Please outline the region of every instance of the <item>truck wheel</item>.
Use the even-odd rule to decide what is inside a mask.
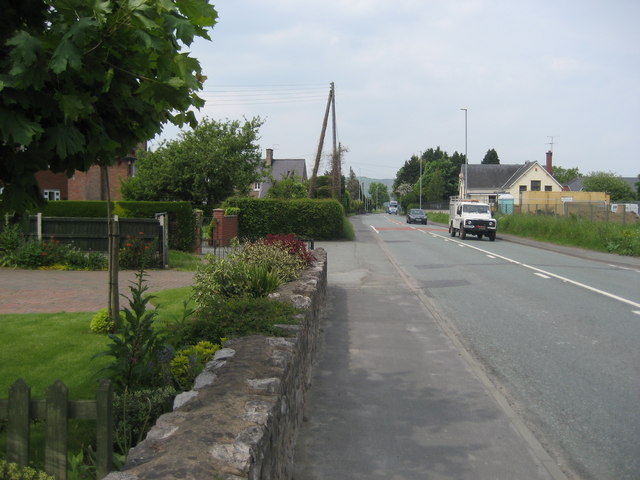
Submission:
[[[456,229],[451,225],[450,224],[449,231],[451,237],[455,237],[456,233]]]
[[[462,229],[461,227],[460,232],[460,237],[463,241],[466,237],[466,232],[463,227]]]
[[[489,240],[491,241],[495,241],[496,236],[496,232],[492,232],[490,233],[489,234]]]

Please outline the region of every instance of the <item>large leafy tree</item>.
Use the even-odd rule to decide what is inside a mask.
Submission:
[[[213,206],[235,193],[246,193],[253,183],[263,178],[260,148],[257,144],[259,127],[264,123],[257,117],[243,122],[234,121],[219,122],[205,118],[195,129],[183,133],[175,140],[164,142],[156,151],[143,153],[137,161],[136,175],[123,182],[121,191],[125,198],[131,200],[188,201],[200,206],[204,205]]]
[[[2,206],[3,210],[22,211],[40,199],[34,174],[42,169],[72,174],[74,170],[86,170],[95,163],[109,163],[160,132],[164,123],[196,125],[193,107],[202,107],[203,101],[195,93],[202,88],[204,79],[199,62],[182,49],[198,37],[208,39],[208,28],[214,25],[217,15],[215,9],[205,0],[4,0],[0,22],[0,186],[4,187]]]
[[[346,190],[350,195],[352,199],[360,199],[360,183],[355,174],[352,168],[350,166],[349,176],[346,182],[345,187]]]
[[[601,192],[606,192],[610,194],[611,200],[613,202],[622,202],[633,201],[635,196],[633,191],[627,182],[626,182],[614,173],[610,172],[593,172],[583,178],[584,191]]]

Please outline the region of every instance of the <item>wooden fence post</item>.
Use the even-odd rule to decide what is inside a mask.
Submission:
[[[9,389],[8,408],[7,441],[7,461],[16,463],[21,466],[27,466],[29,453],[30,441],[30,415],[31,389],[22,379],[18,379]]]
[[[113,426],[114,422],[113,415],[113,388],[110,380],[102,379],[97,390],[96,397],[96,479],[102,479],[112,470],[113,442]]]
[[[68,389],[59,379],[47,388],[46,409],[46,436],[45,459],[45,471],[51,475],[55,476],[56,480],[67,480],[67,442],[68,420]]]

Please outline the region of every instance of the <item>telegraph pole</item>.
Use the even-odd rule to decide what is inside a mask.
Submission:
[[[334,83],[331,81],[329,94],[324,117],[315,161],[311,178],[309,184],[309,197],[312,198],[315,196],[316,188],[316,182],[322,151],[330,109],[333,103],[334,93]],[[334,133],[335,131],[335,109],[334,111]],[[334,147],[334,156],[335,154],[335,146]],[[335,138],[333,143],[335,144]]]

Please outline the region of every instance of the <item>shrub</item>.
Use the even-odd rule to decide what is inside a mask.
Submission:
[[[313,254],[307,250],[305,242],[297,238],[292,234],[285,235],[281,234],[274,235],[272,234],[268,234],[263,242],[268,245],[272,245],[286,251],[292,255],[296,256],[303,260],[309,266],[314,260]]]
[[[115,323],[110,317],[109,319],[108,309],[104,308],[98,311],[92,318],[90,322],[90,328],[92,332],[97,333],[113,333],[115,327]],[[125,321],[126,317],[125,313],[121,310],[120,315],[121,323]]]
[[[0,479],[5,480],[55,480],[55,478],[41,471],[36,470],[30,467],[20,467],[15,463],[10,463],[4,460],[0,459]]]
[[[20,246],[24,241],[22,231],[18,225],[5,225],[0,233],[0,266],[15,266],[15,254]]]
[[[217,350],[219,350],[220,346],[209,341],[200,341],[194,346],[185,347],[177,351],[170,363],[170,367],[172,376],[179,389],[186,390],[190,388],[198,374],[202,371],[207,361],[209,361]]]
[[[246,239],[254,239],[264,237],[270,233],[294,234],[302,238],[331,240],[343,238],[343,226],[344,210],[341,204],[336,200],[298,199],[293,200],[273,199],[259,199],[244,197],[234,197],[224,201],[223,208],[236,207],[240,209],[238,216],[239,226],[239,237]]]
[[[164,413],[171,411],[173,400],[177,392],[172,385],[157,388],[134,390],[125,389],[123,392],[115,394],[113,403],[115,431],[114,436],[115,443],[122,454],[128,454],[130,449],[141,441],[155,423],[158,417]]]
[[[241,298],[214,299],[186,320],[173,324],[168,327],[169,338],[173,344],[195,344],[203,340],[223,345],[226,339],[236,337],[254,334],[271,335],[283,335],[283,331],[274,325],[281,324],[294,324],[298,323],[297,315],[302,311],[290,304],[267,298],[256,298],[252,299],[240,297]]]
[[[128,236],[125,242],[124,247],[120,249],[119,256],[119,266],[124,269],[138,270],[142,268],[148,268],[156,266],[158,262],[156,255],[155,241],[148,241],[144,239],[144,232],[139,232],[137,237]]]
[[[119,332],[108,335],[111,340],[107,350],[97,354],[93,357],[111,356],[114,360],[101,371],[114,382],[114,386],[121,391],[128,389],[134,390],[138,389],[158,386],[161,381],[161,354],[164,348],[160,334],[153,328],[153,322],[158,313],[155,309],[147,311],[147,305],[154,296],[144,294],[148,288],[144,283],[145,274],[142,270],[136,274],[137,280],[130,288],[129,308],[124,309],[125,318],[121,323]]]

